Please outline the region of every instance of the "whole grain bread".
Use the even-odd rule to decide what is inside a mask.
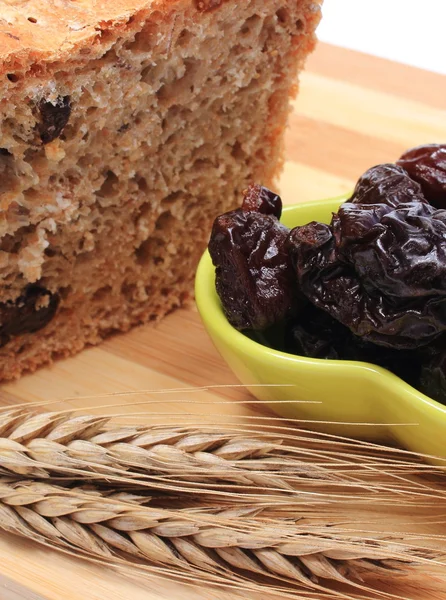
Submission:
[[[237,204],[243,189],[254,180],[273,187],[282,162],[282,142],[291,95],[296,92],[296,76],[315,43],[314,31],[320,18],[319,0],[39,0],[0,0],[0,379],[12,379],[58,357],[70,355],[116,331],[159,318],[190,299],[195,265],[205,246],[213,218]]]

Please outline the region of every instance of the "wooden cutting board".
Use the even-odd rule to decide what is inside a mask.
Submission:
[[[285,204],[339,195],[350,190],[358,176],[369,167],[380,162],[393,161],[407,148],[421,143],[446,141],[446,78],[438,75],[324,44],[320,44],[302,77],[299,98],[294,104],[287,139],[287,160],[281,182],[281,191]],[[134,403],[153,396],[141,393],[110,397],[112,393],[200,386],[236,385],[237,381],[211,344],[194,309],[177,311],[156,327],[141,327],[128,334],[111,339],[102,345],[0,389],[0,400],[3,405],[46,400],[55,402],[54,409],[70,406],[80,407],[89,404],[122,404],[124,411],[160,411],[160,404],[138,406]],[[227,599],[236,595],[208,590],[194,590],[157,580],[148,585],[127,580],[110,571],[72,559],[7,535],[0,535],[0,600],[70,600],[79,599],[94,600]],[[250,399],[246,391],[236,387],[208,388],[200,392],[163,395],[162,408],[165,413],[198,413],[223,412],[244,414],[249,409],[232,401]],[[446,598],[446,591],[422,595],[423,600]],[[182,397],[199,399],[200,404],[168,402]]]

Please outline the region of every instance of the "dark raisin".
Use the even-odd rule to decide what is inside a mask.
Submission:
[[[433,205],[439,208],[446,209],[446,144],[430,144],[417,147],[405,152],[397,162],[400,167],[404,168],[411,178],[420,184],[424,194],[428,201]]]
[[[47,144],[59,137],[69,120],[71,113],[71,105],[70,96],[60,96],[54,105],[52,102],[43,100],[39,103],[38,108],[41,120],[37,127],[42,143]]]
[[[38,331],[47,325],[55,315],[60,299],[57,293],[52,294],[49,290],[37,285],[29,285],[25,289],[22,295],[18,297],[15,301],[9,301],[0,304],[0,335],[1,345],[3,345],[12,337],[23,334]]]
[[[4,148],[0,148],[0,156],[12,156],[12,155],[8,150]]]
[[[238,209],[222,215],[215,220],[209,244],[209,251],[216,269],[216,288],[226,315],[230,323],[240,330],[248,329],[261,330],[279,322],[291,311],[292,307],[299,304],[294,272],[285,246],[289,230],[281,224],[273,214],[266,214],[249,209],[245,204],[243,209]],[[257,186],[246,191],[245,198],[249,195],[249,207],[259,207],[263,210],[277,212],[277,205],[280,200],[276,195]],[[278,198],[272,206],[268,198]],[[258,201],[252,196],[257,193]]]
[[[249,212],[249,211],[253,211],[268,215],[272,215],[279,219],[280,219],[282,211],[282,202],[280,196],[279,196],[270,190],[260,185],[251,185],[245,192],[244,198],[242,206],[242,210]]]

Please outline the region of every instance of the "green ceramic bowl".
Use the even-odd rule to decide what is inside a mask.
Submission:
[[[271,409],[282,416],[315,422],[310,426],[331,433],[377,441],[395,440],[408,449],[428,455],[446,458],[446,407],[421,393],[384,368],[362,362],[312,359],[293,355],[271,349],[251,339],[231,326],[224,315],[215,288],[215,271],[207,251],[201,259],[197,272],[195,286],[196,302],[203,322],[216,347],[240,381],[260,400],[272,402]],[[327,200],[301,204],[285,208],[281,222],[290,227],[305,224],[313,220],[329,222],[332,214],[345,198]]]

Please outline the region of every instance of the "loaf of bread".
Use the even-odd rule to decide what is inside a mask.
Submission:
[[[207,240],[213,218],[238,204],[243,189],[254,180],[272,188],[282,160],[282,140],[289,108],[289,98],[296,88],[296,75],[315,43],[314,31],[320,18],[320,0],[0,0],[0,380],[12,379],[58,357],[70,355],[118,330],[123,332],[139,322],[155,321],[190,298],[195,267]]]

